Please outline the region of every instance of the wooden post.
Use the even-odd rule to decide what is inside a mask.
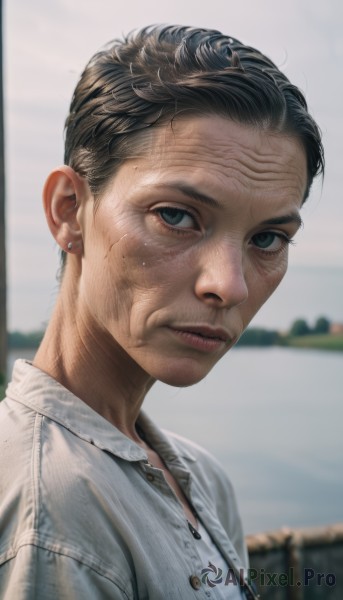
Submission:
[[[7,362],[7,303],[6,298],[7,294],[6,277],[6,256],[5,233],[5,171],[4,148],[4,129],[3,106],[3,68],[2,35],[2,1],[0,0],[0,385],[4,383],[6,378]]]

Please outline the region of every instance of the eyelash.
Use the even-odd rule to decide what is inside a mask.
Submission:
[[[281,246],[275,250],[270,250],[258,247],[257,245],[253,246],[258,249],[257,250],[265,255],[273,256],[278,254],[283,251],[290,245],[294,245],[294,239],[288,236],[284,233],[266,230],[262,232],[255,234],[251,239],[253,243],[255,238],[260,235],[267,234],[273,235],[281,241]]]
[[[181,227],[177,225],[168,224],[162,216],[162,211],[173,211],[177,212],[182,213],[183,217],[187,216],[192,220],[197,230],[200,230],[197,220],[193,213],[189,211],[177,207],[169,206],[162,206],[164,207],[159,207],[153,210],[153,211],[159,219],[160,223],[167,229],[173,233],[181,235],[189,234],[192,228],[188,227]]]
[[[168,224],[162,216],[163,211],[174,211],[182,214],[184,218],[186,216],[191,218],[199,231],[200,229],[197,220],[191,212],[178,207],[168,206],[155,208],[153,211],[159,219],[160,223],[168,230],[179,235],[184,235],[190,232],[191,228],[187,227],[180,227],[177,225]],[[265,234],[271,234],[278,238],[283,242],[279,248],[275,250],[271,250],[260,248],[256,245],[254,246],[257,250],[265,255],[273,256],[278,254],[284,250],[288,246],[294,244],[294,239],[283,233],[267,230],[253,235],[251,239],[253,241],[257,236]]]

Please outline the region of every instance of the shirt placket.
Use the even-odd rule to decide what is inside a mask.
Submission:
[[[170,486],[167,481],[162,470],[155,467],[147,461],[143,461],[142,466],[146,479],[150,485],[154,485],[157,490],[173,500],[173,511],[178,523],[177,533],[184,556],[184,564],[190,566],[187,573],[190,590],[197,592],[196,597],[200,600],[215,600],[210,591],[205,589],[201,580],[201,571],[203,566],[196,548],[195,539],[190,530],[187,519],[180,501],[174,491]],[[188,480],[188,473],[186,473],[186,480]]]

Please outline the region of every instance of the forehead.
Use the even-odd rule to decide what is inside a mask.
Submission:
[[[134,168],[142,183],[149,185],[163,183],[166,178],[186,178],[188,183],[204,186],[213,193],[221,193],[226,189],[240,191],[245,193],[250,190],[266,195],[281,194],[300,205],[304,197],[307,180],[306,155],[301,144],[295,137],[281,133],[275,133],[234,122],[220,116],[207,116],[205,117],[179,118],[168,124],[145,132],[140,141],[140,158],[129,161]]]

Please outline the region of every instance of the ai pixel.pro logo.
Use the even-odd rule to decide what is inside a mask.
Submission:
[[[209,562],[207,568],[201,570],[202,578],[201,576],[202,583],[206,584],[210,587],[212,588],[219,584],[223,582],[222,573],[222,569],[218,568],[210,562]]]
[[[243,586],[246,574],[246,580],[250,585],[258,583],[262,587],[293,587],[322,586],[333,587],[336,583],[336,577],[334,573],[320,573],[316,572],[311,568],[304,568],[298,579],[295,575],[293,568],[291,568],[286,572],[279,573],[273,572],[267,572],[263,569],[248,569],[246,573],[241,568],[238,577],[230,567],[224,577],[223,571],[210,562],[207,567],[201,570],[201,577],[202,583],[212,588],[221,584],[225,586],[233,585],[238,586]]]
[[[223,583],[222,569],[218,568],[213,564],[210,561],[207,568],[202,569],[201,573],[202,577],[201,576],[202,583],[206,584],[213,589],[216,585]],[[234,583],[234,585],[237,585],[237,579],[235,574],[232,569],[228,569],[228,572],[225,580],[224,585],[228,585],[230,583]]]

